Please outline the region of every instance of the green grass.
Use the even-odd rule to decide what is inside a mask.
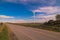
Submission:
[[[2,32],[0,32],[0,40],[9,40],[8,34],[8,30],[6,26],[5,26]]]

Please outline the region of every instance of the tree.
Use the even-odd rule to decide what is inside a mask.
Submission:
[[[59,13],[56,17],[56,20],[60,20],[60,15]]]
[[[56,17],[56,24],[60,24],[60,15],[59,13]]]
[[[48,24],[53,24],[54,20],[50,20],[49,19]]]

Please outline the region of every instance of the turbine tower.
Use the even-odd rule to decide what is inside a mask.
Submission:
[[[35,12],[33,12],[34,17],[33,15],[34,21],[34,25],[36,23],[35,14]]]

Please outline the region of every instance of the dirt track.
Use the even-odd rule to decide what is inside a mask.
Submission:
[[[13,37],[15,35],[16,36],[18,40],[60,40],[60,33],[56,32],[48,31],[40,29],[33,28],[21,26],[9,24],[7,24],[8,27],[11,31],[12,29],[13,34],[14,32]]]

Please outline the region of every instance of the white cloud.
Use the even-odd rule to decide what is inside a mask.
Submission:
[[[45,4],[54,5],[56,2],[56,0],[5,0],[3,1],[12,2],[25,4],[32,3],[39,3],[37,4],[41,3],[42,5]]]
[[[36,15],[36,16],[35,19],[36,17],[36,22],[45,22],[51,20],[56,20],[55,16],[57,15],[55,14],[60,14],[60,6],[49,6],[47,7],[39,7],[38,9],[34,10],[32,10],[33,13],[40,12],[41,14]],[[43,11],[44,14],[42,14]],[[34,17],[33,15],[32,18]]]
[[[56,20],[56,15],[49,15],[39,14],[35,16],[35,21],[39,23],[42,22],[46,22],[50,20]],[[32,20],[34,18],[32,15]]]
[[[11,16],[1,15],[0,15],[0,18],[15,18]]]
[[[17,0],[5,0],[3,1],[10,2],[15,2],[16,4]]]
[[[43,12],[47,14],[55,14],[60,12],[60,7],[58,6],[54,6],[56,7],[52,6],[54,7],[50,6],[48,7],[40,7],[37,9],[32,11],[35,12]]]
[[[21,20],[16,20],[12,23],[27,23],[27,21],[25,20],[19,19]]]
[[[9,19],[1,19],[0,22],[5,22],[16,23],[27,23],[27,21],[25,20],[19,19],[21,20]]]
[[[16,19],[16,18],[12,16],[0,15],[0,22],[6,22],[17,23],[27,23],[27,21],[22,19]]]

